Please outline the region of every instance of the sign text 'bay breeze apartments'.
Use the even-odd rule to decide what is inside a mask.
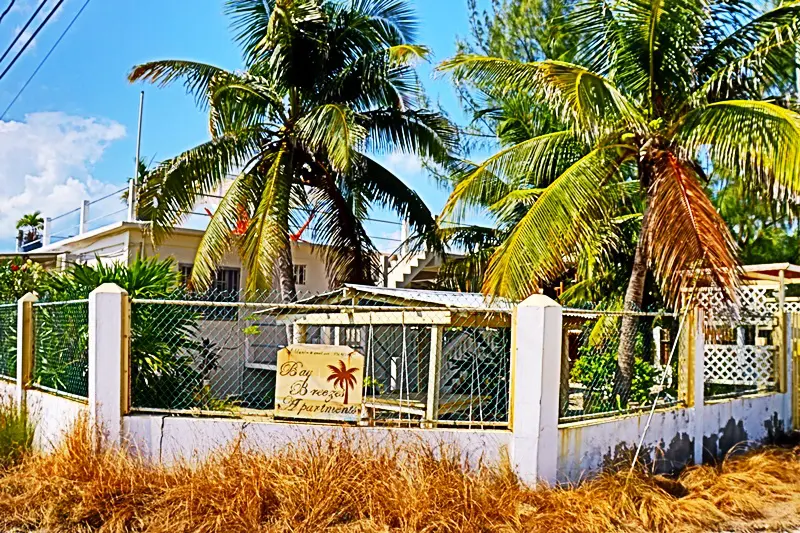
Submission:
[[[298,344],[292,344],[278,351],[276,386],[276,416],[285,417],[324,420],[358,421],[361,411],[364,363],[364,356],[345,346]]]

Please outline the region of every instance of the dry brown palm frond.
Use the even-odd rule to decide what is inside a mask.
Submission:
[[[692,164],[681,160],[669,151],[663,151],[655,160],[646,225],[644,235],[656,276],[662,282],[662,291],[670,300],[675,301],[684,287],[692,278],[686,274],[700,268],[708,269],[715,283],[731,295],[738,282],[739,267],[736,245],[727,226],[709,199],[698,180],[698,176]]]

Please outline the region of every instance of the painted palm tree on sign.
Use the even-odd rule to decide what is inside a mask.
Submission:
[[[340,359],[339,366],[327,365],[331,372],[330,376],[327,379],[328,382],[333,382],[333,386],[342,388],[344,391],[344,398],[343,402],[346,406],[349,401],[349,390],[355,388],[358,383],[355,373],[360,369],[358,367],[348,368],[344,361]]]
[[[765,96],[786,94],[798,36],[799,3],[791,2],[761,14],[749,3],[723,0],[585,1],[577,5],[566,21],[580,38],[574,62],[548,61],[524,63],[477,55],[459,55],[440,67],[478,86],[491,85],[498,91],[531,93],[549,103],[565,126],[563,130],[536,137],[507,148],[463,173],[444,210],[445,218],[459,219],[469,207],[499,203],[516,191],[526,211],[493,254],[484,279],[483,291],[522,299],[564,272],[568,261],[596,241],[597,232],[609,227],[626,185],[637,185],[641,226],[624,301],[625,309],[641,308],[647,270],[652,269],[664,295],[675,302],[687,280],[685,273],[699,266],[710,268],[716,284],[729,289],[737,285],[737,250],[731,234],[703,188],[717,168],[746,181],[748,192],[778,206],[796,200],[800,187],[800,115]],[[637,316],[627,316],[622,320],[618,367],[620,390],[630,390]]]
[[[212,140],[161,164],[153,173],[160,185],[151,191],[157,199],[149,215],[157,239],[191,211],[199,195],[217,190],[231,173],[238,173],[214,213],[196,255],[193,283],[201,287],[210,283],[215,267],[231,246],[237,245],[249,275],[248,286],[252,289],[270,286],[276,265],[284,299],[293,300],[295,296],[289,237],[296,207],[317,206],[312,240],[325,245],[328,273],[334,282],[373,282],[380,273],[379,256],[362,223],[371,206],[385,206],[395,211],[420,234],[433,233],[435,219],[416,193],[374,159],[375,154],[401,152],[443,161],[456,146],[456,131],[442,115],[427,110],[413,63],[428,56],[428,50],[414,43],[416,21],[405,0],[228,0],[227,8],[244,51],[245,71],[234,72],[191,61],[158,61],[135,67],[129,77],[165,86],[180,80],[208,111]],[[250,223],[242,235],[240,224],[242,207]]]

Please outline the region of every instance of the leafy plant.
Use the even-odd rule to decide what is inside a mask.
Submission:
[[[478,89],[489,87],[501,94],[528,93],[548,105],[565,127],[509,146],[480,163],[465,163],[456,177],[457,184],[443,211],[443,222],[459,222],[472,207],[513,204],[523,211],[489,261],[482,288],[486,293],[522,299],[565,273],[576,254],[597,243],[597,234],[607,230],[618,216],[617,206],[631,204],[642,216],[623,302],[624,309],[637,310],[643,307],[647,274],[651,270],[665,299],[674,304],[692,277],[685,274],[699,268],[730,294],[737,283],[738,261],[734,238],[704,189],[710,173],[721,171],[745,180],[747,193],[778,207],[800,191],[800,115],[786,105],[792,88],[800,11],[798,3],[784,3],[768,12],[749,2],[708,2],[684,0],[673,3],[622,0],[612,3],[591,1],[578,3],[567,14],[565,24],[578,38],[573,61],[552,60],[524,62],[473,54],[460,54],[439,67]],[[622,320],[618,356],[619,390],[623,400],[632,386],[638,315],[628,314]]]
[[[132,394],[137,406],[178,409],[201,408],[211,399],[204,382],[208,374],[217,366],[215,348],[210,342],[200,340],[198,323],[201,317],[192,307],[161,304],[138,304],[131,307],[131,322]],[[45,299],[52,301],[64,301],[88,298],[90,292],[104,283],[114,283],[126,290],[131,298],[162,299],[182,296],[183,290],[180,275],[172,260],[137,259],[129,266],[118,264],[77,265],[62,273],[55,273],[45,282]],[[76,364],[85,369],[88,352],[88,320],[69,321],[54,315],[52,310],[63,306],[49,306],[37,309],[37,339],[40,335],[43,341],[37,344],[37,361],[36,378],[46,385],[60,387],[64,385],[60,380],[74,370]]]
[[[45,276],[45,270],[41,265],[30,260],[26,260],[21,257],[16,257],[8,259],[0,260],[0,303],[16,303],[18,299],[30,292],[41,290],[41,283]]]

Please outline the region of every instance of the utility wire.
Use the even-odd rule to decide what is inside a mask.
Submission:
[[[10,11],[14,5],[16,0],[10,0],[10,2],[6,8],[0,15],[0,22],[1,24],[3,20]]]
[[[10,63],[0,75],[0,80],[2,80],[8,72],[22,55],[39,33],[46,25],[64,2],[64,0],[59,0],[58,2],[34,32],[15,56]]]
[[[44,7],[48,0],[43,0],[31,16],[23,27],[18,33],[7,48],[0,58],[0,64],[2,63],[22,36],[24,33],[33,22],[35,18]]]
[[[63,39],[80,16],[88,5],[91,0],[86,0],[83,5],[70,22],[37,67],[0,116],[0,122],[4,119],[11,108],[16,102],[40,70],[59,44]]]

